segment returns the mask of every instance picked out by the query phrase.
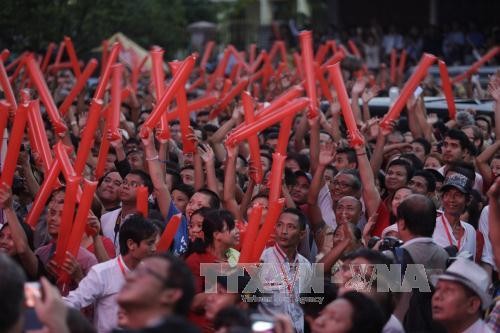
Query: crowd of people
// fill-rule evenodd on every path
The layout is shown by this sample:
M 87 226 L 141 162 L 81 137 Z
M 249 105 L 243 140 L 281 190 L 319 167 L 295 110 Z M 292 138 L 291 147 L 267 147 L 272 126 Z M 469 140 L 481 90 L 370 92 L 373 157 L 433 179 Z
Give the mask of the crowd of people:
M 350 29 L 332 29 L 325 34 L 317 37 L 318 40 L 336 39 L 346 41 L 352 38 L 364 54 L 367 66 L 374 70 L 378 69 L 380 64 L 384 62 L 385 57 L 389 55 L 393 48 L 400 50 L 405 49 L 408 54 L 408 59 L 412 64 L 416 64 L 424 51 L 441 57 L 448 63 L 454 65 L 465 65 L 473 63 L 486 50 L 498 44 L 500 32 L 496 26 L 489 27 L 481 26 L 473 21 L 463 23 L 456 21 L 442 25 L 431 25 L 423 27 L 414 25 L 406 29 L 395 25 L 382 26 L 375 19 L 364 26 L 357 26 Z M 297 30 L 290 24 L 292 32 Z
M 406 114 L 386 128 L 379 125 L 380 120 L 370 114 L 369 102 L 376 96 L 387 96 L 391 83 L 376 70 L 374 83 L 347 59 L 342 65 L 354 117 L 365 143 L 352 144 L 333 88 L 334 102 L 319 101 L 320 115 L 308 118 L 306 110 L 294 116 L 279 196 L 285 200 L 265 249 L 255 265 L 238 265 L 240 250 L 250 232 L 248 220 L 259 209 L 261 226 L 277 204 L 269 200 L 269 186 L 280 125 L 270 126 L 258 134 L 263 180 L 261 184 L 254 182 L 257 171 L 246 140 L 236 146 L 225 144 L 225 137 L 246 120 L 239 97 L 212 120 L 210 107 L 190 115 L 191 132 L 184 136 L 179 120 L 170 121 L 170 139 L 158 139 L 151 131 L 146 137 L 138 134 L 158 99 L 148 72 L 142 73 L 136 89 L 121 103 L 120 137 L 113 137 L 100 125 L 83 173 L 85 178 L 99 181 L 77 256 L 68 253 L 60 266 L 54 258 L 68 189 L 60 178 L 33 230 L 25 221 L 47 172 L 26 134 L 22 146 L 13 185 L 0 184 L 0 332 L 20 332 L 29 328 L 55 332 L 300 332 L 500 332 L 500 304 L 494 293 L 500 265 L 500 133 L 500 72 L 490 78 L 488 88 L 467 80 L 454 86 L 455 92 L 472 95 L 478 89 L 496 104 L 489 114 L 480 114 L 472 110 L 459 110 L 455 120 L 428 114 L 423 97 L 443 93 L 435 81 L 423 80 L 423 93 L 406 101 Z M 89 106 L 94 87 L 88 86 L 64 116 L 69 129 L 63 138 L 55 132 L 44 111 L 45 131 L 52 147 L 61 139 L 76 152 L 89 115 Z M 253 93 L 258 103 L 266 103 L 301 81 L 292 67 L 271 80 L 266 88 Z M 70 70 L 63 70 L 46 76 L 56 104 L 62 102 L 76 80 Z M 156 247 L 169 221 L 180 215 L 179 226 L 169 251 L 159 253 Z M 94 179 L 100 144 L 104 137 L 111 143 L 103 177 Z M 28 281 L 40 281 L 41 294 L 28 309 L 25 304 L 24 283 Z M 137 210 L 137 188 L 145 185 L 149 196 L 147 217 Z M 185 140 L 195 142 L 196 152 L 189 154 L 182 153 Z M 190 100 L 206 94 L 203 85 L 188 94 Z M 61 285 L 60 272 L 70 277 L 70 285 Z M 218 80 L 213 93 L 220 94 L 225 84 Z M 209 269 L 221 268 L 215 279 L 209 279 Z M 380 66 L 382 59 L 367 67 L 369 71 Z

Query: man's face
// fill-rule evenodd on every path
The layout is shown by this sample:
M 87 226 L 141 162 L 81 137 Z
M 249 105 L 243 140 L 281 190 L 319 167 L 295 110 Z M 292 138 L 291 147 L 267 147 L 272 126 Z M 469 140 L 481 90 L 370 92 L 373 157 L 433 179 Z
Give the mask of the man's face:
M 106 175 L 103 180 L 101 184 L 97 190 L 97 193 L 100 199 L 107 202 L 115 202 L 119 200 L 119 190 L 121 186 L 122 182 L 122 178 L 118 172 L 111 172 Z
M 342 333 L 349 332 L 352 327 L 352 319 L 354 310 L 350 303 L 344 299 L 338 299 L 327 305 L 317 318 L 314 321 L 312 325 L 312 333 Z
M 425 162 L 425 156 L 426 156 L 424 147 L 419 143 L 418 142 L 414 142 L 412 143 L 411 144 L 412 148 L 412 152 L 420 161 Z
M 182 142 L 180 129 L 180 125 L 179 124 L 175 124 L 170 127 L 171 138 L 178 144 L 181 144 Z
M 172 199 L 177 209 L 183 213 L 185 213 L 186 207 L 188 203 L 189 199 L 189 197 L 183 192 L 178 190 L 174 190 L 173 192 L 172 190 Z
M 115 162 L 117 158 L 116 159 L 116 155 L 112 154 L 108 154 L 107 158 L 106 156 L 106 161 L 105 165 L 104 172 L 108 172 L 114 169 L 115 169 Z
M 196 118 L 197 123 L 202 127 L 203 126 L 207 124 L 209 120 L 209 114 L 205 113 L 206 114 L 198 114 Z
M 354 180 L 354 176 L 349 174 L 344 174 L 340 173 L 335 176 L 332 183 L 332 187 L 333 191 L 331 192 L 332 196 L 332 200 L 336 203 L 343 197 L 348 196 L 355 196 L 355 192 L 353 188 Z
M 300 230 L 298 216 L 290 213 L 282 213 L 277 223 L 275 228 L 276 236 L 276 241 L 278 245 L 282 248 L 296 248 L 299 244 L 305 232 Z
M 385 184 L 388 191 L 394 191 L 406 185 L 407 181 L 407 172 L 405 167 L 401 165 L 392 165 L 387 169 L 387 174 L 385 180 Z
M 9 225 L 5 225 L 0 231 L 0 253 L 4 253 L 10 256 L 14 256 L 17 253 L 15 245 Z
M 130 165 L 132 170 L 144 170 L 144 164 L 143 153 L 139 151 L 136 151 L 129 154 L 128 153 L 127 159 Z
M 443 155 L 443 161 L 446 163 L 450 163 L 456 161 L 462 160 L 463 159 L 465 155 L 465 151 L 461 148 L 460 141 L 456 139 L 452 139 L 448 137 L 445 137 L 442 149 Z
M 432 316 L 435 321 L 443 323 L 449 323 L 464 320 L 473 316 L 479 311 L 480 303 L 478 296 L 472 296 L 467 293 L 464 286 L 457 282 L 443 280 L 439 280 L 437 283 L 435 292 L 432 298 Z
M 306 203 L 307 199 L 308 191 L 309 193 L 310 184 L 307 178 L 303 176 L 298 176 L 297 179 L 296 184 L 292 186 L 291 196 L 293 200 L 296 204 L 302 204 Z
M 128 174 L 123 181 L 119 190 L 119 196 L 121 201 L 127 203 L 136 202 L 136 188 L 139 186 L 144 184 L 140 176 L 135 174 Z
M 153 306 L 158 306 L 159 302 L 159 298 L 165 289 L 165 282 L 169 268 L 169 264 L 166 260 L 154 257 L 144 259 L 137 267 L 135 270 L 126 275 L 125 279 L 125 283 L 117 297 L 117 301 L 121 307 L 134 307 L 138 306 L 146 308 Z
M 192 186 L 194 186 L 194 169 L 193 169 L 188 168 L 184 169 L 180 172 L 181 178 L 183 183 Z
M 293 159 L 289 159 L 285 161 L 285 167 L 289 169 L 294 172 L 300 171 L 300 167 L 297 161 Z
M 360 203 L 356 198 L 352 197 L 342 197 L 338 202 L 335 208 L 335 216 L 338 224 L 346 223 L 357 224 L 360 218 L 361 212 L 361 207 Z
M 261 163 L 262 167 L 264 173 L 270 170 L 271 162 L 266 156 L 260 156 Z
M 57 238 L 59 232 L 61 220 L 61 216 L 63 209 L 64 204 L 52 201 L 49 204 L 48 208 L 47 225 L 47 231 L 49 235 L 53 238 Z
M 340 171 L 351 168 L 350 164 L 348 160 L 347 154 L 343 153 L 337 153 L 335 157 L 333 162 L 333 166 L 339 171 Z
M 160 235 L 156 234 L 149 238 L 141 241 L 134 249 L 130 251 L 132 255 L 135 259 L 139 261 L 155 254 L 156 252 L 156 246 L 159 240 L 159 236 Z
M 320 136 L 319 143 L 321 147 L 325 147 L 333 143 L 333 141 L 331 137 L 328 134 L 324 133 L 320 133 Z
M 407 186 L 410 187 L 413 193 L 425 195 L 427 195 L 428 191 L 428 185 L 427 181 L 424 177 L 420 176 L 414 176 L 410 181 Z
M 453 216 L 460 216 L 464 211 L 467 203 L 467 199 L 466 195 L 455 188 L 451 188 L 442 194 L 442 203 L 444 211 L 449 214 Z
M 200 208 L 205 207 L 210 208 L 210 197 L 204 193 L 196 192 L 190 199 L 186 207 L 186 215 L 188 219 L 189 220 L 194 211 L 195 211 Z

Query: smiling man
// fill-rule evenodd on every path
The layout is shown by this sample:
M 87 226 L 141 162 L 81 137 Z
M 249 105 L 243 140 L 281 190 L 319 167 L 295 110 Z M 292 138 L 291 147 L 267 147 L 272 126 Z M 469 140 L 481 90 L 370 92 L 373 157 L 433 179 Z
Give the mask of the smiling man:
M 117 256 L 120 252 L 119 235 L 120 227 L 128 217 L 137 212 L 137 186 L 146 186 L 148 189 L 148 193 L 151 194 L 153 190 L 153 185 L 150 176 L 142 170 L 132 170 L 124 178 L 118 191 L 119 198 L 121 202 L 121 208 L 119 208 L 102 215 L 101 220 L 102 230 L 103 234 L 114 242 L 116 252 Z
M 456 172 L 449 172 L 441 189 L 442 193 L 442 198 L 443 214 L 436 219 L 436 226 L 433 235 L 434 242 L 443 247 L 455 246 L 459 253 L 466 252 L 475 257 L 476 251 L 476 232 L 473 226 L 460 220 L 460 216 L 464 211 L 470 199 L 471 186 L 472 182 L 465 174 Z M 466 170 L 461 171 L 466 172 Z

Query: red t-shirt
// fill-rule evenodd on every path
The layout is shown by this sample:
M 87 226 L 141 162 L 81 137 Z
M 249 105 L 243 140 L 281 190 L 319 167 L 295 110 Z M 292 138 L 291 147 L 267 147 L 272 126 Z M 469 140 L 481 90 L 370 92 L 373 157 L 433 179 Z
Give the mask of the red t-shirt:
M 104 247 L 109 257 L 109 258 L 113 258 L 116 256 L 115 247 L 113 243 L 108 237 L 102 236 L 101 236 Z M 92 242 L 87 248 L 88 251 L 95 254 L 94 244 Z
M 381 237 L 382 231 L 387 227 L 390 225 L 390 214 L 389 209 L 388 209 L 386 204 L 381 199 L 379 206 L 377 210 L 378 215 L 376 223 L 372 232 L 372 236 L 376 236 Z

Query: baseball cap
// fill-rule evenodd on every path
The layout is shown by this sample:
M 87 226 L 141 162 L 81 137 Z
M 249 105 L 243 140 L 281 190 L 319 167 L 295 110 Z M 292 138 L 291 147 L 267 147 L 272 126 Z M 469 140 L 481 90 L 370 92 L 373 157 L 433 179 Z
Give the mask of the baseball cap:
M 471 192 L 472 188 L 472 181 L 466 176 L 462 174 L 458 173 L 453 173 L 446 177 L 443 184 L 441 188 L 441 192 L 445 192 L 449 189 L 451 188 L 455 188 L 465 194 L 469 194 Z

